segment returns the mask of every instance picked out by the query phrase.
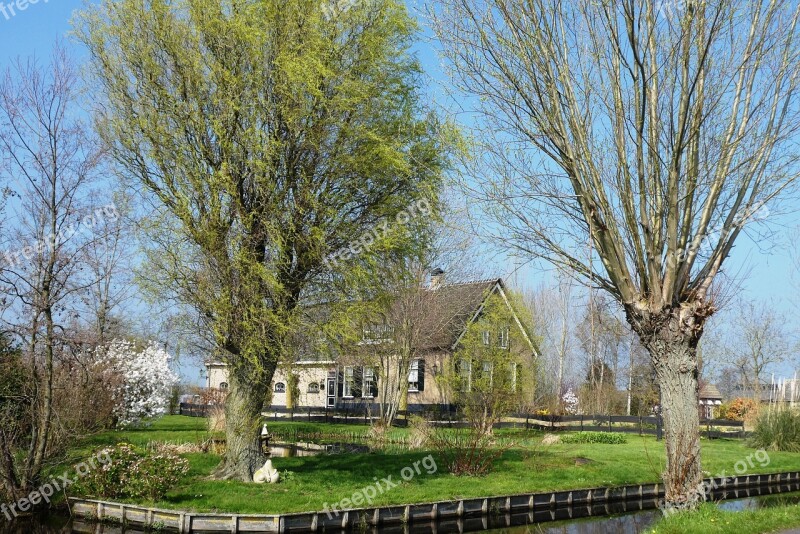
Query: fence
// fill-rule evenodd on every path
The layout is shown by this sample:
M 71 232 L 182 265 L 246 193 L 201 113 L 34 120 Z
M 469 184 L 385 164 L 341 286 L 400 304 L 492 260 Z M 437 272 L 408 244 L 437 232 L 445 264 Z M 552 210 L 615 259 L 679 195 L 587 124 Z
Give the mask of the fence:
M 188 403 L 180 403 L 179 408 L 179 414 L 184 416 L 197 417 L 208 417 L 209 412 L 213 405 L 194 404 Z
M 524 428 L 535 428 L 552 432 L 565 431 L 599 431 L 654 435 L 660 439 L 662 434 L 662 421 L 660 417 L 654 416 L 589 415 L 553 416 L 543 416 L 523 414 L 515 414 L 513 417 L 519 420 L 524 418 Z M 708 438 L 740 438 L 745 436 L 744 423 L 740 421 L 717 419 L 701 420 L 701 434 Z M 503 422 L 499 426 L 520 426 L 519 422 Z
M 496 428 L 536 429 L 551 432 L 574 431 L 598 431 L 626 433 L 644 435 L 656 435 L 660 440 L 662 432 L 661 417 L 651 416 L 587 415 L 547 416 L 525 413 L 514 413 L 496 425 Z M 327 423 L 360 424 L 369 424 L 380 417 L 377 403 L 340 404 L 337 408 L 318 407 L 289 408 L 278 406 L 271 407 L 263 414 L 268 420 Z M 396 426 L 405 426 L 407 415 L 422 415 L 435 426 L 462 428 L 468 425 L 461 417 L 456 406 L 450 405 L 411 405 L 408 410 L 398 412 Z M 741 438 L 745 436 L 744 423 L 740 421 L 717 419 L 701 421 L 702 435 L 708 438 Z M 206 417 L 211 406 L 181 403 L 180 414 L 195 417 Z

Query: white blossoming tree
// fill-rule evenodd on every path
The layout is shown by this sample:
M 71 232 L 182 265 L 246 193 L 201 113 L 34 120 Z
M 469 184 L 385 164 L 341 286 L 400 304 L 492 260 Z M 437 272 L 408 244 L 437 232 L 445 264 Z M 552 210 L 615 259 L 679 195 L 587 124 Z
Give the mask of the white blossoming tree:
M 578 398 L 575 394 L 571 388 L 565 392 L 562 398 L 565 412 L 569 415 L 574 415 L 578 414 L 579 410 L 579 402 Z
M 178 378 L 169 365 L 170 355 L 153 341 L 144 350 L 137 350 L 134 344 L 128 341 L 114 340 L 108 347 L 102 360 L 105 367 L 105 372 L 117 378 L 109 381 L 114 389 L 115 408 L 114 412 L 118 426 L 123 427 L 139 424 L 143 420 L 160 416 L 166 413 L 172 387 L 178 382 Z

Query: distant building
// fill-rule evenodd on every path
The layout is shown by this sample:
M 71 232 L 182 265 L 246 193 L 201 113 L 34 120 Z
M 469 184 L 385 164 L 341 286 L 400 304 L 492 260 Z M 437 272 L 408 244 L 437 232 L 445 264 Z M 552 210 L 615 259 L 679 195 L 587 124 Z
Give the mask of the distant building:
M 718 415 L 718 407 L 722 405 L 722 396 L 717 387 L 711 384 L 705 384 L 700 388 L 699 395 L 699 410 L 701 419 L 715 419 Z
M 732 393 L 733 397 L 740 398 L 749 398 L 756 399 L 765 404 L 770 404 L 787 405 L 793 407 L 800 405 L 800 379 L 796 378 L 789 379 L 781 378 L 775 380 L 768 384 L 762 384 L 757 392 L 752 388 L 737 386 Z

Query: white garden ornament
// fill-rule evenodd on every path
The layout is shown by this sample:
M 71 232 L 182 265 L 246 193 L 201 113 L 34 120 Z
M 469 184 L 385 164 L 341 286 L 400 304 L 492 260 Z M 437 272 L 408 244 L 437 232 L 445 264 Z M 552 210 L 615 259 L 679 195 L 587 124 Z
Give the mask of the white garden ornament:
M 279 479 L 279 472 L 273 467 L 271 459 L 266 461 L 263 467 L 255 472 L 253 478 L 254 482 L 260 484 L 265 483 L 277 483 Z

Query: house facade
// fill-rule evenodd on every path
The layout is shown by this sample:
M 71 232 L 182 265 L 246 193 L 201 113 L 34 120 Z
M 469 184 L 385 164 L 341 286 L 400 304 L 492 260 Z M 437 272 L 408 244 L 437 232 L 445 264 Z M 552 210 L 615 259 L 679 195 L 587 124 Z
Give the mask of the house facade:
M 486 332 L 484 336 L 486 344 L 495 344 L 513 352 L 521 365 L 532 364 L 537 357 L 534 341 L 510 299 L 502 279 L 449 284 L 444 282 L 444 273 L 435 271 L 429 284 L 403 303 L 399 301 L 373 322 L 364 325 L 362 340 L 351 352 L 332 359 L 328 354 L 308 354 L 306 358 L 279 366 L 274 375 L 271 387 L 271 407 L 284 408 L 290 403 L 297 408 L 324 408 L 339 409 L 352 405 L 375 404 L 383 401 L 384 381 L 402 380 L 407 391 L 407 410 L 416 411 L 449 404 L 449 398 L 440 376 L 452 368 L 453 357 L 468 326 L 479 319 L 488 299 L 498 299 L 508 307 L 508 324 L 495 332 Z M 224 362 L 207 362 L 208 388 L 227 389 L 227 370 Z M 399 359 L 393 349 L 400 336 L 413 344 L 413 356 L 408 363 L 408 374 L 399 372 Z M 290 375 L 295 385 L 293 395 L 288 391 L 291 386 Z M 471 368 L 465 369 L 463 365 L 460 372 L 472 372 Z M 510 344 L 509 339 L 521 340 Z M 520 389 L 524 394 L 524 385 Z

